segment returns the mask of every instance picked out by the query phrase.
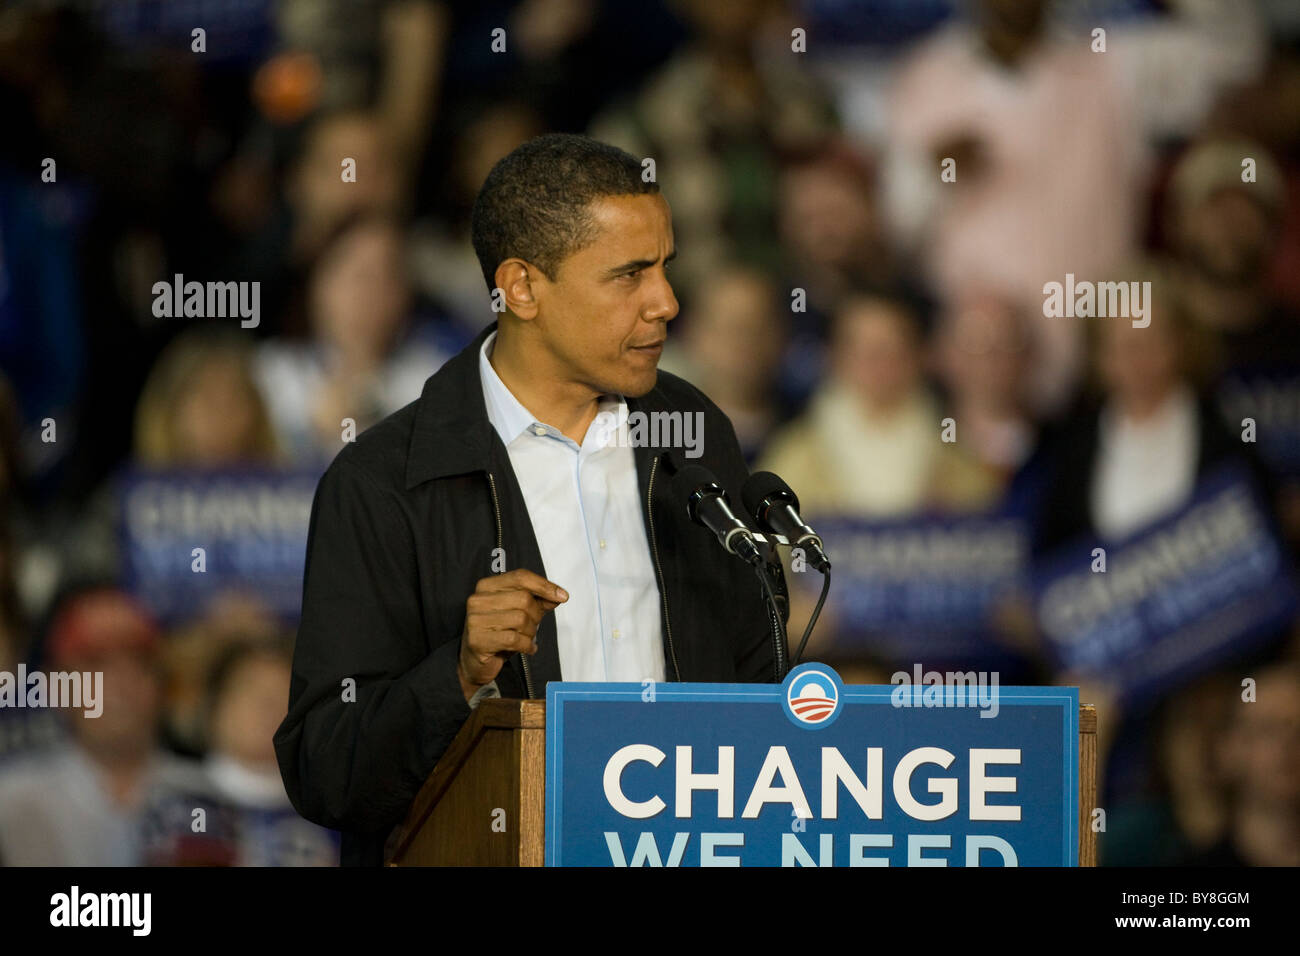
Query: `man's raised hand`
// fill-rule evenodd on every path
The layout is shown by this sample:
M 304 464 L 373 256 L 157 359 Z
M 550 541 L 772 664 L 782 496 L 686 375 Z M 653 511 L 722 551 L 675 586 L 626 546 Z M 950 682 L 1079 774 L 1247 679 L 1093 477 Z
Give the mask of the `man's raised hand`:
M 543 615 L 568 599 L 568 592 L 530 570 L 519 568 L 480 579 L 473 594 L 467 599 L 465 624 L 461 640 L 458 667 L 458 675 L 467 700 L 481 687 L 495 680 L 506 660 L 515 652 L 531 654 L 538 650 L 535 637 Z

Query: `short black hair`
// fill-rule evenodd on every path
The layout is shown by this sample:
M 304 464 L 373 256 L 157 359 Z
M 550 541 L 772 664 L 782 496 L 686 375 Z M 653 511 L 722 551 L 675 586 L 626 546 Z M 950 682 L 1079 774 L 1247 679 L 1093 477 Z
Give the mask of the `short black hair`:
M 515 256 L 534 265 L 552 280 L 563 260 L 595 239 L 595 227 L 587 209 L 593 201 L 610 196 L 658 194 L 658 182 L 643 179 L 641 162 L 623 150 L 579 134 L 551 133 L 528 140 L 496 163 L 480 188 L 473 207 L 471 225 L 472 242 L 489 290 L 495 288 L 495 272 L 502 261 Z

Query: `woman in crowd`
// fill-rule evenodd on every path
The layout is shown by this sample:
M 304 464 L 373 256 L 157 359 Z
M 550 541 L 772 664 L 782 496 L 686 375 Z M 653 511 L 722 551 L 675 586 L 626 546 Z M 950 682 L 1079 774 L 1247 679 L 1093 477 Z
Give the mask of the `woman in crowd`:
M 1100 401 L 1089 402 L 1048 439 L 1044 448 L 1049 476 L 1047 496 L 1040 506 L 1036 531 L 1036 548 L 1045 551 L 1087 536 L 1104 542 L 1120 540 L 1177 511 L 1191 500 L 1198 482 L 1232 460 L 1244 465 L 1263 486 L 1269 484 L 1240 436 L 1229 431 L 1203 394 L 1210 343 L 1191 319 L 1161 266 L 1150 264 L 1129 270 L 1123 278 L 1151 282 L 1146 326 L 1136 325 L 1127 317 L 1078 319 L 1089 323 L 1095 379 L 1100 388 Z
M 899 517 L 924 511 L 977 510 L 995 502 L 1000 486 L 961 447 L 956 429 L 946 433 L 939 406 L 922 377 L 922 337 L 910 313 L 899 301 L 856 295 L 846 300 L 836 313 L 829 350 L 829 375 L 813 396 L 805 413 L 773 437 L 758 467 L 781 474 L 799 494 L 805 514 Z
M 411 322 L 411 294 L 404 239 L 395 221 L 381 215 L 347 219 L 327 242 L 307 277 L 306 302 L 311 338 L 304 342 L 272 340 L 263 344 L 257 358 L 257 379 L 267 399 L 277 435 L 296 462 L 329 461 L 343 446 L 351 419 L 353 435 L 418 397 L 425 381 L 449 356 L 418 338 Z

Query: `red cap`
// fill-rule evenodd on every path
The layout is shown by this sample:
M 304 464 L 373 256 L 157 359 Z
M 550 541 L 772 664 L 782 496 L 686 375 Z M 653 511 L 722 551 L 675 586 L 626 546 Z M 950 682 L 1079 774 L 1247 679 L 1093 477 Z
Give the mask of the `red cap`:
M 124 593 L 110 589 L 99 589 L 80 594 L 73 598 L 59 611 L 51 627 L 48 643 L 49 659 L 57 669 L 69 662 L 97 658 L 122 650 L 135 650 L 153 653 L 158 649 L 160 641 L 159 627 L 142 605 Z

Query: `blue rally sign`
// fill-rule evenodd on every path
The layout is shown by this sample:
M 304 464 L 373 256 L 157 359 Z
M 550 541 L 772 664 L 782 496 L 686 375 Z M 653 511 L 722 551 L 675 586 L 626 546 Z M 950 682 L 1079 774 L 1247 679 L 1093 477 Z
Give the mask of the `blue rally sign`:
M 1207 671 L 1230 655 L 1245 653 L 1273 639 L 1293 620 L 1298 598 L 1286 552 L 1244 472 L 1228 465 L 1207 478 L 1184 508 L 1124 541 L 1106 546 L 1107 569 L 1101 573 L 1094 550 L 1101 542 L 1081 541 L 1045 561 L 1035 575 L 1034 602 L 1048 653 L 1061 668 L 1098 677 L 1115 685 L 1124 697 L 1132 699 L 1165 691 L 1182 679 Z
M 831 594 L 828 606 L 836 621 L 837 651 L 866 650 L 891 662 L 913 661 L 920 652 L 926 660 L 987 661 L 1008 658 L 1012 652 L 996 643 L 995 613 L 1001 601 L 1022 591 L 1027 579 L 1029 539 L 1025 521 L 1000 513 L 990 515 L 872 520 L 857 518 L 819 518 L 817 526 L 833 560 L 839 585 Z
M 303 571 L 312 502 L 319 473 L 302 470 L 251 469 L 214 471 L 174 470 L 130 470 L 119 479 L 119 530 L 125 587 L 167 622 L 200 613 L 208 602 L 226 592 L 250 592 L 285 620 L 296 620 L 300 613 Z
M 546 862 L 558 866 L 919 866 L 972 865 L 1073 866 L 1078 862 L 1078 688 L 976 686 L 976 674 L 927 675 L 921 684 L 846 687 L 829 666 L 810 662 L 794 669 L 782 685 L 550 683 L 547 694 Z

